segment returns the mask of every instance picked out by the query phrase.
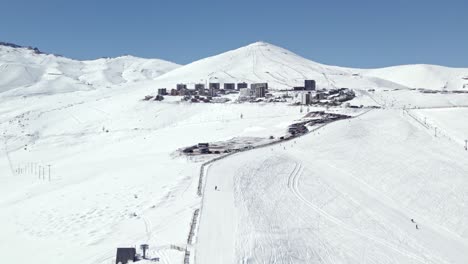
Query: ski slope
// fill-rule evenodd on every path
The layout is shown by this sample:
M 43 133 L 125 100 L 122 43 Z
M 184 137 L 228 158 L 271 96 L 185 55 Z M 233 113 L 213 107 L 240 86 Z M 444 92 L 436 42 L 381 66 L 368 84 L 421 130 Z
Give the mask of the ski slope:
M 465 147 L 465 142 L 468 138 L 468 123 L 463 121 L 468 119 L 468 108 L 464 107 L 451 107 L 449 108 L 443 108 L 421 109 L 411 110 L 410 113 L 418 120 L 425 125 L 427 129 L 433 132 L 440 136 L 452 141 L 456 144 Z
M 193 211 L 198 208 L 200 202 L 196 192 L 200 162 L 205 159 L 189 159 L 176 153 L 177 149 L 202 142 L 209 142 L 225 140 L 235 137 L 263 137 L 283 135 L 288 125 L 294 120 L 302 116 L 298 108 L 280 104 L 261 105 L 219 104 L 192 104 L 169 100 L 161 103 L 140 101 L 147 91 L 143 88 L 130 89 L 116 88 L 112 90 L 85 91 L 44 96 L 10 98 L 0 104 L 0 194 L 0 223 L 3 227 L 0 236 L 0 254 L 3 260 L 10 263 L 110 263 L 114 257 L 116 247 L 139 245 L 143 243 L 150 244 L 151 255 L 160 257 L 163 263 L 181 263 L 185 253 L 171 249 L 171 245 L 185 248 Z M 30 162 L 45 167 L 45 179 L 39 179 L 37 173 L 30 173 Z M 51 180 L 48 179 L 48 168 L 51 164 Z M 15 171 L 18 167 L 25 171 L 19 175 Z
M 22 48 L 0 46 L 0 246 L 0 255 L 6 263 L 107 264 L 113 261 L 116 247 L 150 244 L 150 255 L 161 259 L 161 263 L 182 263 L 185 253 L 174 248 L 187 248 L 191 253 L 191 263 L 352 263 L 463 263 L 467 258 L 467 153 L 463 148 L 468 94 L 424 94 L 410 88 L 442 89 L 439 84 L 449 83 L 446 89 L 459 89 L 458 78 L 465 70 L 431 66 L 435 71 L 417 71 L 404 67 L 370 70 L 344 68 L 316 63 L 275 45 L 259 42 L 182 66 L 163 61 L 126 56 L 88 61 L 79 61 Z M 351 120 L 339 121 L 288 143 L 241 153 L 211 164 L 208 168 L 204 196 L 200 198 L 196 195 L 200 166 L 208 157 L 188 158 L 179 154 L 177 149 L 203 142 L 225 141 L 236 137 L 263 138 L 283 136 L 289 125 L 302 117 L 301 108 L 282 103 L 266 104 L 193 104 L 180 101 L 181 97 L 167 97 L 163 102 L 141 101 L 147 95 L 155 95 L 157 87 L 174 88 L 177 83 L 238 82 L 268 82 L 273 89 L 283 89 L 302 84 L 305 78 L 316 79 L 319 88 L 347 87 L 355 89 L 357 97 L 350 102 L 355 105 L 383 107 Z M 200 207 L 202 211 L 194 245 L 186 245 L 193 211 Z M 331 108 L 327 110 L 356 114 L 347 108 Z M 38 165 L 45 170 L 42 178 L 37 174 Z M 439 128 L 440 136 L 434 137 L 433 127 Z M 415 219 L 420 228 L 416 230 L 411 218 Z M 51 176 L 49 181 L 47 165 L 51 165 Z
M 358 118 L 336 122 L 292 142 L 236 155 L 213 164 L 208 171 L 195 263 L 465 263 L 468 258 L 466 194 L 468 190 L 467 173 L 468 169 L 467 152 L 447 140 L 435 138 L 416 122 L 397 110 L 374 110 Z M 417 229 L 411 219 L 416 220 Z M 220 190 L 215 192 L 215 184 Z

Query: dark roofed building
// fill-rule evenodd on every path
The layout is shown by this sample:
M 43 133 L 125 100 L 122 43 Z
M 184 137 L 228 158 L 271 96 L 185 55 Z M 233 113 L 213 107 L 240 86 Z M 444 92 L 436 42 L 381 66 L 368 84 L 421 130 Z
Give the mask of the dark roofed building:
M 177 84 L 176 87 L 177 90 L 180 90 L 187 89 L 187 85 L 185 84 Z
M 167 89 L 165 88 L 159 88 L 158 91 L 158 95 L 167 95 Z
M 240 83 L 237 83 L 237 89 L 239 89 L 248 88 L 248 84 L 244 82 Z
M 209 83 L 209 89 L 213 89 L 211 88 L 216 89 L 220 89 L 220 83 Z
M 205 84 L 199 83 L 200 84 L 195 84 L 195 90 L 201 90 L 205 89 Z
M 130 261 L 135 262 L 136 260 L 136 249 L 134 248 L 117 248 L 116 264 L 126 264 L 130 262 Z
M 224 89 L 227 90 L 234 90 L 235 88 L 235 83 L 224 83 Z
M 259 87 L 264 87 L 267 91 L 268 89 L 268 83 L 252 83 L 251 85 L 251 89 L 254 90 L 258 88 Z
M 305 90 L 315 90 L 316 88 L 316 84 L 315 80 L 305 80 L 305 87 L 304 85 Z

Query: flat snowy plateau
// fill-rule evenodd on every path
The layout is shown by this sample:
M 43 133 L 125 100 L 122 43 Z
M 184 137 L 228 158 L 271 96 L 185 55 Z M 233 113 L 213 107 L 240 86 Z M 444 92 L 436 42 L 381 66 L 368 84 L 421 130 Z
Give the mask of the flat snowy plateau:
M 374 70 L 352 69 L 318 64 L 271 44 L 261 42 L 182 66 L 159 60 L 148 60 L 131 57 L 82 62 L 45 54 L 37 54 L 27 49 L 0 46 L 0 258 L 4 263 L 91 264 L 114 264 L 116 248 L 150 244 L 149 256 L 160 258 L 160 263 L 183 263 L 187 251 L 189 263 L 205 264 L 234 263 L 468 263 L 468 153 L 465 149 L 465 141 L 468 137 L 468 93 L 451 93 L 468 89 L 468 70 L 426 65 L 399 66 Z M 268 82 L 272 89 L 282 89 L 300 84 L 305 78 L 316 79 L 319 88 L 345 87 L 354 89 L 357 96 L 350 104 L 365 106 L 357 109 L 341 107 L 308 109 L 348 114 L 352 118 L 310 128 L 310 133 L 292 140 L 235 154 L 204 166 L 201 196 L 197 195 L 201 165 L 215 156 L 185 156 L 176 150 L 202 142 L 218 142 L 242 137 L 266 139 L 285 135 L 288 126 L 305 116 L 306 108 L 283 103 L 238 103 L 212 104 L 181 102 L 179 97 L 167 97 L 163 102 L 143 101 L 144 96 L 155 94 L 159 87 L 173 88 L 177 83 L 234 82 Z M 195 210 L 199 210 L 192 241 L 187 242 Z M 430 90 L 435 93 L 422 93 L 419 88 Z

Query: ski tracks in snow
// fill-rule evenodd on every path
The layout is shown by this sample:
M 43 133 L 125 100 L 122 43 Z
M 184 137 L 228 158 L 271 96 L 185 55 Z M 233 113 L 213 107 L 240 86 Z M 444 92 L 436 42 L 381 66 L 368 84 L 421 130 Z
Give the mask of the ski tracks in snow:
M 288 187 L 298 200 L 300 201 L 320 215 L 329 221 L 346 230 L 359 236 L 381 245 L 394 251 L 404 256 L 411 258 L 420 263 L 427 264 L 428 260 L 405 250 L 395 245 L 384 240 L 369 234 L 363 232 L 357 229 L 352 227 L 335 217 L 331 215 L 308 200 L 304 196 L 301 192 L 299 188 L 300 184 L 300 179 L 302 175 L 304 169 L 301 163 L 296 163 L 293 169 L 288 178 Z

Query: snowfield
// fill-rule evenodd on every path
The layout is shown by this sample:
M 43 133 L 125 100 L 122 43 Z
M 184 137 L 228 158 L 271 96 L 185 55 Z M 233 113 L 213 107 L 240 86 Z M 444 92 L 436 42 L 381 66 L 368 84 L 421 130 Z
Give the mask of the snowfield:
M 182 66 L 159 60 L 148 60 L 128 56 L 90 61 L 77 61 L 53 55 L 39 54 L 29 49 L 0 46 L 0 226 L 0 257 L 5 263 L 92 264 L 115 263 L 116 248 L 138 246 L 148 242 L 150 257 L 160 257 L 160 263 L 183 263 L 187 251 L 189 263 L 465 263 L 468 258 L 468 153 L 464 148 L 464 140 L 468 138 L 468 93 L 423 93 L 412 88 L 443 90 L 463 90 L 465 70 L 426 65 L 416 72 L 409 65 L 372 70 L 352 69 L 325 65 L 310 61 L 282 48 L 263 42 L 257 43 Z M 166 96 L 163 102 L 141 100 L 147 95 L 155 95 L 158 88 L 173 88 L 177 83 L 238 82 L 268 82 L 274 92 L 302 84 L 305 78 L 316 79 L 319 88 L 349 87 L 355 90 L 357 96 L 350 103 L 363 109 L 291 106 L 287 103 L 238 103 L 212 104 L 181 102 L 181 97 Z M 222 142 L 243 138 L 268 142 L 270 136 L 277 138 L 285 135 L 289 125 L 301 119 L 307 112 L 319 110 L 345 114 L 355 117 L 315 127 L 307 135 L 277 144 L 234 154 L 206 165 L 201 183 L 202 195 L 197 195 L 201 165 L 216 156 L 184 156 L 177 150 L 202 142 Z M 198 208 L 200 213 L 196 221 L 192 243 L 188 243 L 192 217 Z
M 407 87 L 416 88 L 422 88 L 436 90 L 446 89 L 449 90 L 459 90 L 468 89 L 468 69 L 464 68 L 451 68 L 434 65 L 407 65 L 390 67 L 386 68 L 366 70 L 362 73 L 366 76 L 373 76 L 394 82 Z
M 468 175 L 467 152 L 445 139 L 435 138 L 417 123 L 397 110 L 374 110 L 358 118 L 334 123 L 296 140 L 273 147 L 256 150 L 231 157 L 212 165 L 209 169 L 208 178 L 202 210 L 200 232 L 196 254 L 196 263 L 465 263 L 468 258 L 467 243 L 467 207 Z M 213 189 L 218 185 L 219 191 Z
M 263 137 L 265 132 L 275 136 L 283 135 L 291 122 L 302 116 L 298 108 L 285 105 L 217 105 L 170 102 L 165 103 L 143 102 L 125 92 L 116 90 L 111 98 L 86 97 L 82 94 L 60 94 L 55 96 L 20 98 L 9 105 L 2 104 L 2 112 L 12 108 L 13 115 L 2 114 L 1 127 L 3 143 L 0 162 L 1 180 L 0 191 L 1 221 L 4 228 L 0 237 L 0 251 L 10 262 L 27 263 L 34 260 L 40 263 L 108 263 L 115 255 L 115 247 L 149 243 L 153 249 L 157 249 L 153 254 L 162 257 L 166 263 L 178 263 L 184 253 L 169 249 L 171 245 L 185 247 L 192 213 L 200 204 L 196 192 L 200 163 L 175 154 L 177 149 L 201 142 L 209 142 L 229 139 L 240 136 L 251 137 Z M 45 166 L 46 180 L 39 180 L 37 174 L 29 172 L 29 162 Z M 23 107 L 16 110 L 27 114 L 15 116 L 14 108 L 21 103 Z M 20 167 L 27 172 L 18 175 L 13 171 Z M 48 164 L 52 165 L 51 181 L 48 180 Z M 53 105 L 53 102 L 66 101 L 66 105 Z M 29 254 L 22 254 L 25 249 Z

